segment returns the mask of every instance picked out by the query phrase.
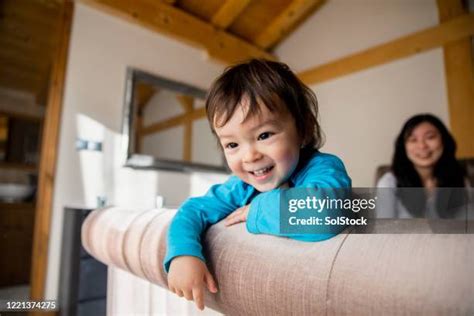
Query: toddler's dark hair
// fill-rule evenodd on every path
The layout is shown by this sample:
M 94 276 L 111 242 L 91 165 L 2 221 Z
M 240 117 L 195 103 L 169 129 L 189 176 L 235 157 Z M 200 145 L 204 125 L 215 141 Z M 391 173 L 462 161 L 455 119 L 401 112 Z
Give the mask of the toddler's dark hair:
M 285 109 L 290 113 L 294 120 L 304 148 L 314 148 L 319 149 L 322 143 L 321 129 L 318 122 L 318 106 L 316 96 L 312 90 L 299 80 L 286 64 L 262 59 L 252 59 L 246 62 L 232 66 L 226 69 L 222 75 L 218 77 L 209 90 L 206 102 L 206 112 L 212 130 L 215 135 L 214 124 L 225 125 L 231 118 L 243 98 L 249 98 L 249 109 L 246 115 L 245 120 L 254 115 L 258 115 L 260 111 L 259 104 L 264 104 L 271 112 Z

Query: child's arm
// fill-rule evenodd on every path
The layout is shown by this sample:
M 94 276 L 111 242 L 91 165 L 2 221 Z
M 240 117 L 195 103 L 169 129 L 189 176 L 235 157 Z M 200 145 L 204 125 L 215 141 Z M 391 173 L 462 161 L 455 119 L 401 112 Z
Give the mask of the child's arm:
M 203 309 L 203 291 L 205 286 L 213 293 L 217 292 L 217 287 L 205 264 L 202 252 L 201 235 L 208 226 L 217 222 L 236 209 L 247 203 L 255 190 L 236 177 L 231 177 L 225 184 L 212 186 L 205 196 L 190 199 L 181 206 L 171 223 L 168 233 L 168 243 L 167 252 L 164 262 L 164 267 L 168 274 L 168 285 L 171 291 L 190 300 L 194 299 L 198 308 Z
M 167 252 L 164 262 L 164 267 L 165 271 L 169 271 L 169 266 L 174 257 L 187 255 L 197 257 L 204 261 L 204 257 L 202 253 L 201 236 L 205 229 L 210 225 L 214 224 L 241 206 L 246 205 L 255 190 L 250 186 L 244 183 L 236 177 L 232 176 L 223 184 L 215 185 L 203 196 L 188 199 L 179 209 L 172 221 L 169 228 L 167 238 Z

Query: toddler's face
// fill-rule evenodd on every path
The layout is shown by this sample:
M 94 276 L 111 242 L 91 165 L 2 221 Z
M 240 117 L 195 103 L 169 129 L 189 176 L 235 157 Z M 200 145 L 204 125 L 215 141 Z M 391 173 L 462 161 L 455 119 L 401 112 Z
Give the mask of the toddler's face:
M 276 188 L 287 181 L 298 164 L 301 142 L 297 132 L 295 123 L 290 113 L 278 111 L 270 112 L 266 106 L 260 106 L 261 113 L 249 118 L 243 123 L 248 109 L 248 101 L 244 98 L 239 107 L 228 122 L 223 127 L 215 127 L 216 133 L 223 148 L 228 165 L 232 172 L 242 180 L 251 185 L 261 192 L 268 191 Z

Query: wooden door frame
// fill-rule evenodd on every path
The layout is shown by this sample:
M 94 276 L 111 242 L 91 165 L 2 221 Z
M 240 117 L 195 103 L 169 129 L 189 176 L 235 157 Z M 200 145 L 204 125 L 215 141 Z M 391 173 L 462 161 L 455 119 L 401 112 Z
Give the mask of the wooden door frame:
M 43 127 L 40 160 L 40 164 L 38 174 L 38 185 L 34 229 L 32 255 L 32 262 L 30 282 L 30 300 L 45 300 L 45 291 L 48 260 L 48 253 L 53 203 L 53 194 L 58 153 L 58 147 L 65 78 L 69 47 L 69 43 L 74 9 L 74 3 L 70 0 L 64 0 L 62 5 L 58 30 L 59 34 L 57 46 L 53 56 L 51 76 L 49 87 L 48 97 Z

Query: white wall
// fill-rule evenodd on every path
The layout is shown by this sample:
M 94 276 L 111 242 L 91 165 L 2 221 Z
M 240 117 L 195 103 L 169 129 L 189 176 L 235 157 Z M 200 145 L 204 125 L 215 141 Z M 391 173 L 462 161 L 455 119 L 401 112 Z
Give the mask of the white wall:
M 430 51 L 315 85 L 311 86 L 318 96 L 320 108 L 322 127 L 326 135 L 326 144 L 321 150 L 339 155 L 344 161 L 355 186 L 373 186 L 376 165 L 390 164 L 394 140 L 405 120 L 416 113 L 429 112 L 439 116 L 444 122 L 448 124 L 448 113 L 444 74 L 444 63 L 441 49 L 435 49 Z M 296 72 L 302 71 L 349 55 L 438 24 L 436 0 L 330 0 L 283 42 L 276 50 L 276 55 Z
M 133 66 L 175 80 L 206 89 L 211 81 L 224 70 L 221 65 L 207 61 L 201 51 L 160 35 L 130 24 L 76 2 L 71 38 L 59 142 L 58 162 L 55 181 L 52 222 L 49 249 L 46 291 L 46 299 L 57 299 L 63 214 L 64 206 L 95 207 L 97 195 L 106 196 L 109 203 L 139 208 L 153 207 L 156 194 L 165 195 L 167 205 L 177 205 L 188 196 L 202 193 L 204 188 L 217 181 L 221 181 L 226 177 L 206 174 L 196 174 L 190 175 L 167 172 L 139 171 L 123 168 L 121 129 L 126 67 Z M 103 142 L 103 152 L 75 151 L 75 142 L 77 137 Z M 169 190 L 178 187 L 182 190 Z

